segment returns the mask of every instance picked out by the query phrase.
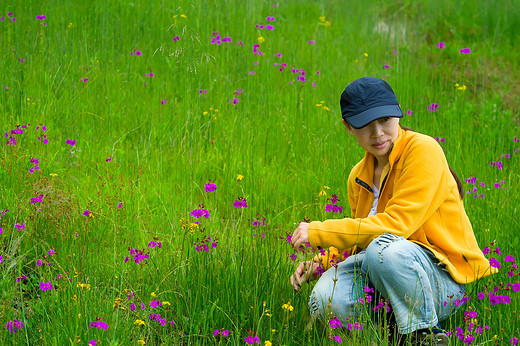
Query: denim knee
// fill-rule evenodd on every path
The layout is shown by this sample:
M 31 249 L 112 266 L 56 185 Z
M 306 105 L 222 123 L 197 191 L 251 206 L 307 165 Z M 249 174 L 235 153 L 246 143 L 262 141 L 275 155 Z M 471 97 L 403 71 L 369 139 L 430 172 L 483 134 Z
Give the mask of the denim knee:
M 388 276 L 392 276 L 394 272 L 398 272 L 402 270 L 403 266 L 407 261 L 406 257 L 411 253 L 407 249 L 410 244 L 404 237 L 388 233 L 386 233 L 372 240 L 366 250 L 366 256 L 361 269 L 372 278 L 379 275 Z

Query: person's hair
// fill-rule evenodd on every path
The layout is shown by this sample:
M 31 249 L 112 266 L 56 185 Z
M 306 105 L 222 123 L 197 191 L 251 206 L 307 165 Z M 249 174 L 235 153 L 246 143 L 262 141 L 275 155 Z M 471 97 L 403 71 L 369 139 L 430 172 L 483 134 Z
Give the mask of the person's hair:
M 461 198 L 462 199 L 464 198 L 464 194 L 462 182 L 461 181 L 456 173 L 448 163 L 448 165 L 449 169 L 457 185 L 458 190 Z M 406 131 L 411 131 L 415 132 L 415 131 L 408 127 L 403 127 L 405 126 L 400 125 L 401 128 Z

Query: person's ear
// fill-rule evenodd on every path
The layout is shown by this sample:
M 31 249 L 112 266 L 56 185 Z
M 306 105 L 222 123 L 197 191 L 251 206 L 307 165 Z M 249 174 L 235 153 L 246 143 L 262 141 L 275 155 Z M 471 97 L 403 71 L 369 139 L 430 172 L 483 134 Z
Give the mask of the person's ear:
M 342 121 L 345 126 L 350 134 L 353 135 L 352 127 L 350 126 L 346 120 L 342 119 Z

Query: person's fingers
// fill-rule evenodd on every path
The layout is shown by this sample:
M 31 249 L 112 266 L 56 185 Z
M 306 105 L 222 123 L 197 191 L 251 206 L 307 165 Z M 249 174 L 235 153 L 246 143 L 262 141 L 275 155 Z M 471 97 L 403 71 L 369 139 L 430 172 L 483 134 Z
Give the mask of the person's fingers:
M 292 275 L 290 279 L 291 283 L 291 284 L 295 290 L 299 290 L 301 283 L 298 275 L 295 271 L 295 274 Z
M 290 282 L 291 286 L 294 286 L 292 287 L 296 290 L 298 290 L 298 286 L 296 284 L 294 279 L 294 275 L 293 274 L 290 278 Z
M 294 248 L 296 248 L 295 245 L 298 240 L 300 237 L 300 231 L 299 233 L 297 228 L 293 233 L 291 240 L 291 246 Z

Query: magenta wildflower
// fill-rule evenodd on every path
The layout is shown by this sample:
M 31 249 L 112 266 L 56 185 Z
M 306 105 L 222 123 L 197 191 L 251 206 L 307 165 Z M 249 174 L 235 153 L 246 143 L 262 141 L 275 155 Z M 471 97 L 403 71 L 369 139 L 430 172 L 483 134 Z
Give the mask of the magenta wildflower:
M 332 329 L 338 328 L 341 328 L 342 326 L 342 325 L 341 321 L 337 318 L 331 320 L 330 319 L 329 324 Z
M 166 318 L 162 318 L 160 314 L 156 314 L 152 313 L 149 317 L 151 321 L 158 321 L 162 326 L 166 325 Z
M 90 340 L 88 344 L 88 346 L 93 346 L 97 345 L 97 342 L 94 340 Z
M 519 292 L 520 290 L 520 283 L 514 283 L 513 285 L 512 283 L 512 288 L 515 293 Z
M 42 282 L 41 283 L 40 281 L 39 286 L 42 291 L 53 290 L 53 286 L 52 286 L 51 282 L 46 282 L 48 283 Z
M 214 183 L 210 181 L 209 183 L 204 186 L 204 192 L 207 193 L 215 191 L 217 188 L 216 184 L 214 184 Z
M 384 64 L 384 68 L 387 69 L 391 69 L 392 67 L 390 65 L 386 64 Z
M 144 253 L 144 250 L 139 250 L 136 248 L 129 248 L 130 255 L 132 255 L 135 263 L 138 264 L 142 262 L 144 262 L 144 264 L 148 264 L 146 260 L 147 259 L 149 259 L 149 253 Z M 125 259 L 125 264 L 129 259 L 127 256 Z
M 255 344 L 260 344 L 260 341 L 258 336 L 247 336 L 244 340 L 247 344 L 252 344 L 250 345 L 257 343 Z
M 350 331 L 354 329 L 356 329 L 361 330 L 362 328 L 361 324 L 359 322 L 355 322 L 357 323 L 351 324 L 349 323 L 347 327 L 348 330 Z
M 215 33 L 214 31 L 213 35 L 216 37 L 211 37 L 211 44 L 215 44 L 220 45 L 221 43 L 221 37 L 219 33 Z
M 315 45 L 315 41 L 314 40 L 310 40 L 306 43 L 313 45 Z
M 43 15 L 36 15 L 36 19 L 39 20 L 45 20 L 46 18 L 46 16 L 42 14 Z
M 462 48 L 464 49 L 460 49 L 460 53 L 463 54 L 470 54 L 471 52 L 470 48 Z
M 465 317 L 468 318 L 474 319 L 478 317 L 478 315 L 476 311 L 472 311 L 470 310 L 465 312 Z
M 152 79 L 155 75 L 154 76 L 153 72 L 151 72 L 143 75 L 146 77 L 152 77 Z
M 24 276 L 17 277 L 16 282 L 27 281 L 27 279 L 26 275 L 22 275 Z
M 246 199 L 247 198 L 239 197 L 237 201 L 236 199 L 233 204 L 233 207 L 238 208 L 244 208 L 248 207 Z
M 96 328 L 101 329 L 108 330 L 108 324 L 101 320 L 96 322 L 91 322 L 89 326 L 89 329 L 93 327 Z
M 439 43 L 438 42 L 436 46 L 438 49 L 442 49 L 440 50 L 444 49 L 445 45 L 445 43 L 441 41 Z
M 21 230 L 25 230 L 25 223 L 21 224 L 15 224 L 15 226 L 19 231 Z
M 107 157 L 106 162 L 111 162 L 112 160 L 112 158 L 111 157 Z
M 67 139 L 66 142 L 66 144 L 73 146 L 76 144 L 76 140 Z
M 342 340 L 340 336 L 331 336 L 333 335 L 329 336 L 329 339 L 341 344 L 342 342 Z
M 506 262 L 510 262 L 514 263 L 515 261 L 514 257 L 510 255 L 506 255 L 508 256 L 505 256 L 504 261 Z
M 153 309 L 158 308 L 161 304 L 159 300 L 154 301 L 156 300 L 150 302 L 150 307 Z
M 483 292 L 479 292 L 477 295 L 478 299 L 482 300 L 483 299 L 485 298 L 485 293 Z
M 413 114 L 412 110 L 408 110 L 407 113 L 408 116 L 414 115 Z
M 131 303 L 130 306 L 130 310 L 133 311 L 136 309 L 136 305 L 133 303 Z
M 427 107 L 428 111 L 432 112 L 436 112 L 439 106 L 437 103 L 433 103 L 431 104 Z
M 513 345 L 517 345 L 519 341 L 516 337 L 512 337 L 510 340 L 510 344 Z
M 210 214 L 208 210 L 204 209 L 204 207 L 201 203 L 200 208 L 201 209 L 195 209 L 189 214 L 192 216 L 196 218 L 199 218 L 203 216 L 206 218 L 210 218 Z
M 175 41 L 179 41 L 180 39 L 180 37 L 179 36 L 175 36 L 175 38 L 174 36 L 172 40 L 175 42 Z
M 23 328 L 24 326 L 22 322 L 17 320 L 12 320 L 14 321 L 8 321 L 5 326 L 9 332 L 14 334 L 15 333 L 19 330 Z
M 222 335 L 223 337 L 227 337 L 229 334 L 229 330 L 225 329 L 227 330 L 222 331 Z
M 42 201 L 43 194 L 41 195 L 37 196 L 39 197 L 31 198 L 30 203 L 30 204 L 41 203 Z
M 90 211 L 89 210 L 85 210 L 83 213 L 84 216 L 86 216 L 90 215 Z

